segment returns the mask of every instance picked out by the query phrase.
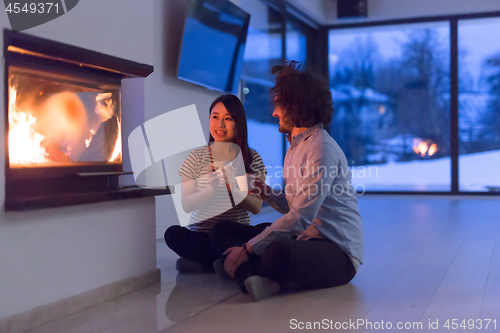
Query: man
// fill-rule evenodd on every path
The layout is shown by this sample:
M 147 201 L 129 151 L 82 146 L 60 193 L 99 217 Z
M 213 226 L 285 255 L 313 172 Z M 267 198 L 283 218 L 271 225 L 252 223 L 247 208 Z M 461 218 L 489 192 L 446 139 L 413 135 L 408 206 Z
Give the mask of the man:
M 279 131 L 287 134 L 290 147 L 285 157 L 283 172 L 285 186 L 284 193 L 276 193 L 258 178 L 253 180 L 252 195 L 259 195 L 274 208 L 285 214 L 264 230 L 229 222 L 221 222 L 212 229 L 211 241 L 228 274 L 235 278 L 243 293 L 249 292 L 255 301 L 276 294 L 282 289 L 310 289 L 331 287 L 346 284 L 354 277 L 363 259 L 363 239 L 361 219 L 358 208 L 356 195 L 351 184 L 351 175 L 345 155 L 335 141 L 322 127 L 331 121 L 333 112 L 332 99 L 329 89 L 307 72 L 299 72 L 300 65 L 293 60 L 285 66 L 275 66 L 272 71 L 276 76 L 276 86 L 271 89 L 275 106 L 273 116 L 279 119 Z

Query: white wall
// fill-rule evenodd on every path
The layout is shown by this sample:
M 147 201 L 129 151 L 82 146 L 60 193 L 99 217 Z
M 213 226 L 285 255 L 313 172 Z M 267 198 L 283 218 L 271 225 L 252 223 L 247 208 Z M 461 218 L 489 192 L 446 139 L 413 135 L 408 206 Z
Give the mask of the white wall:
M 145 273 L 156 268 L 154 197 L 24 212 L 5 212 L 3 206 L 0 213 L 0 319 L 16 314 L 106 285 L 129 277 Z M 25 31 L 27 33 L 87 48 L 138 62 L 151 64 L 153 60 L 153 2 L 130 0 L 87 0 L 79 2 L 77 6 L 66 14 L 48 23 Z M 5 138 L 0 134 L 0 203 L 4 204 L 4 154 Z M 1 28 L 11 28 L 4 10 L 0 10 Z M 138 126 L 144 118 L 144 110 L 136 110 Z M 0 106 L 4 103 L 3 76 L 0 85 Z M 4 117 L 0 117 L 0 128 L 4 128 Z
M 322 24 L 339 24 L 396 19 L 429 16 L 457 14 L 474 13 L 500 10 L 500 1 L 496 0 L 367 0 L 368 14 L 368 18 L 362 19 L 337 19 L 337 0 L 286 0 L 310 15 L 311 17 L 315 18 Z

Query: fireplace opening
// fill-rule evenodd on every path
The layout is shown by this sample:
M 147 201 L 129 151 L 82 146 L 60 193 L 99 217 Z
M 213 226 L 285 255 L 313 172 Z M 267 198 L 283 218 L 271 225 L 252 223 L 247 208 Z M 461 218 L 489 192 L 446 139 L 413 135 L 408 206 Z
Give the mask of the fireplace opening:
M 8 111 L 9 127 L 9 162 L 11 168 L 49 167 L 100 164 L 122 164 L 120 112 L 120 86 L 112 84 L 102 84 L 81 78 L 15 67 L 9 67 L 9 107 Z
M 6 139 L 5 154 L 5 210 L 35 209 L 166 194 L 171 193 L 169 188 L 154 191 L 133 186 L 119 187 L 119 176 L 132 173 L 124 172 L 122 161 L 122 79 L 149 76 L 154 67 L 90 50 L 21 33 L 4 30 L 4 51 L 5 66 L 4 70 L 5 132 Z

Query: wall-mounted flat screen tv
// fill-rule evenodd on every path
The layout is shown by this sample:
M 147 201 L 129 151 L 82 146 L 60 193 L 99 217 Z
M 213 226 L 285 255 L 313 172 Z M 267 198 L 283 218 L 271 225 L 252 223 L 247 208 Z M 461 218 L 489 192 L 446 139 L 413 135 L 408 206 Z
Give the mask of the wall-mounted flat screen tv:
M 215 90 L 237 94 L 238 85 L 242 68 L 244 52 L 250 18 L 249 14 L 228 0 L 189 0 L 178 67 L 178 78 L 190 82 Z

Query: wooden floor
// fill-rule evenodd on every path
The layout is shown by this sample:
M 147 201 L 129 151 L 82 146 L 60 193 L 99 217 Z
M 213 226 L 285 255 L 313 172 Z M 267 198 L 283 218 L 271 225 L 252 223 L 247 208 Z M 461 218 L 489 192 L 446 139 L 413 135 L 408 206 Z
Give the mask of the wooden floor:
M 336 329 L 343 325 L 343 331 L 368 332 L 394 331 L 415 332 L 427 331 L 440 332 L 464 331 L 469 332 L 495 332 L 500 330 L 500 198 L 396 196 L 364 196 L 359 199 L 365 238 L 365 260 L 356 277 L 346 286 L 312 291 L 278 295 L 256 303 L 251 302 L 247 295 L 239 294 L 169 328 L 166 332 L 278 332 L 299 331 L 301 327 Z M 449 319 L 450 330 L 444 327 Z M 458 330 L 450 329 L 455 322 Z M 486 330 L 487 319 L 492 320 Z M 466 324 L 467 330 L 459 326 Z M 483 327 L 478 331 L 480 322 Z M 261 220 L 269 216 L 262 215 Z M 397 329 L 398 322 L 402 329 Z

